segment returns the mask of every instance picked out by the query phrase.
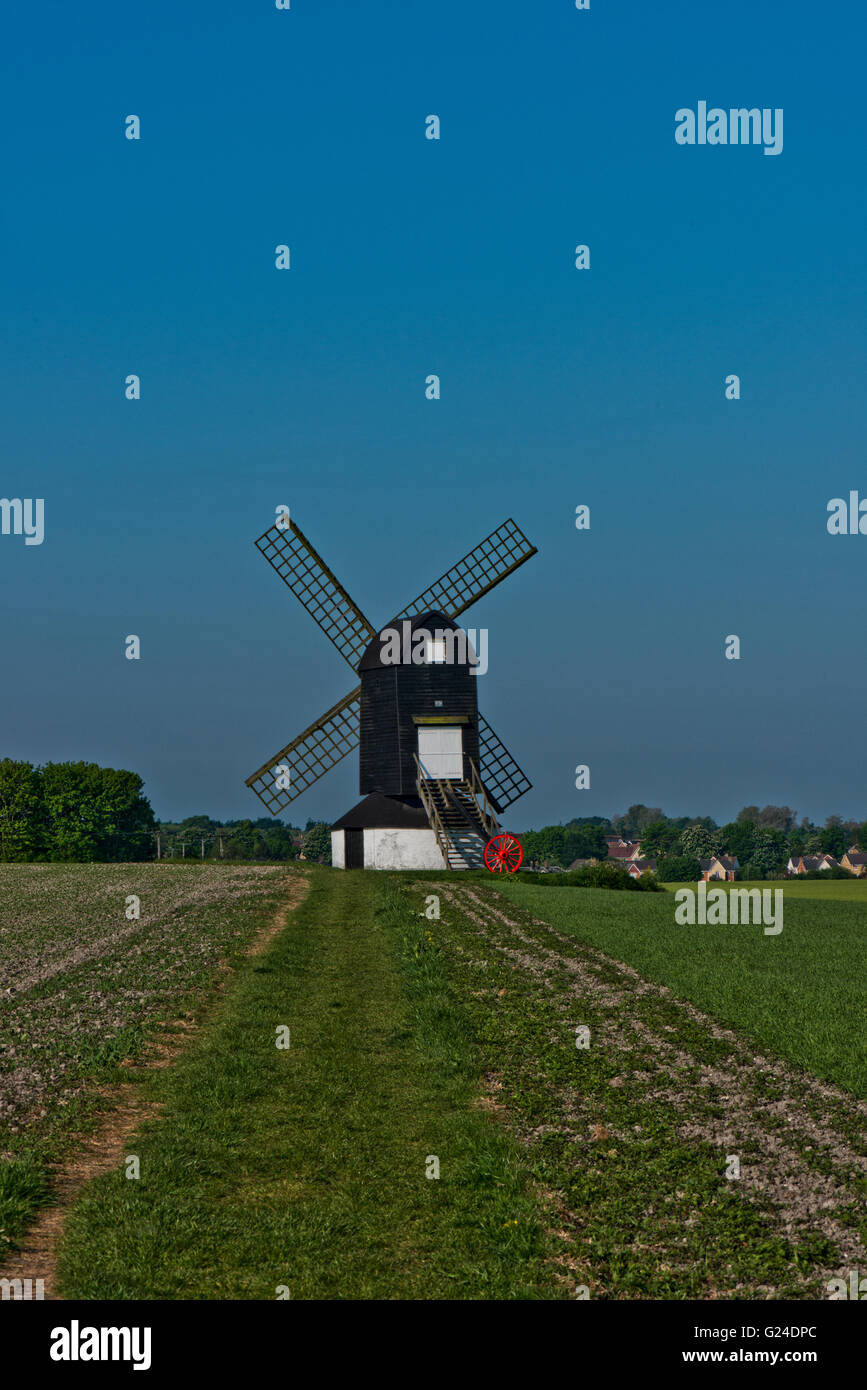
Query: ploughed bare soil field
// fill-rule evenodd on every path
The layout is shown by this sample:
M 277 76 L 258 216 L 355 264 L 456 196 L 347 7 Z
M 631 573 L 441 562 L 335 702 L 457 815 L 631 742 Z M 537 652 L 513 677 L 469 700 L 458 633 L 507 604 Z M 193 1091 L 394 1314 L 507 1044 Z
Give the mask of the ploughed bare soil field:
M 50 1195 L 50 1167 L 79 1140 L 105 1105 L 117 1068 L 143 1054 L 148 1030 L 194 1013 L 198 993 L 263 930 L 286 895 L 287 872 L 283 867 L 157 863 L 104 865 L 5 865 L 0 868 L 0 1253 Z

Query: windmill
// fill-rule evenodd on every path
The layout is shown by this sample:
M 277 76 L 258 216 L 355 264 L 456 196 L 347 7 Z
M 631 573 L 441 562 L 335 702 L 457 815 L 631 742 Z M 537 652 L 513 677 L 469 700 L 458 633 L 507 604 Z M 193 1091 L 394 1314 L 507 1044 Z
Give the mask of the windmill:
M 285 513 L 254 543 L 362 681 L 246 780 L 272 815 L 282 811 L 360 744 L 360 790 L 364 799 L 332 826 L 332 863 L 344 868 L 466 868 L 481 865 L 486 843 L 494 836 L 504 865 L 498 816 L 532 785 L 477 708 L 477 657 L 455 619 L 538 552 L 510 518 L 400 611 L 384 629 L 375 630 L 294 521 Z

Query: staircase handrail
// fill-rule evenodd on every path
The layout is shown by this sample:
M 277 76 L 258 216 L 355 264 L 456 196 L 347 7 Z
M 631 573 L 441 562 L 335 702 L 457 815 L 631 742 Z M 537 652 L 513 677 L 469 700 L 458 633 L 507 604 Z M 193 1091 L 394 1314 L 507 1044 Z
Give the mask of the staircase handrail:
M 478 808 L 481 820 L 488 835 L 493 836 L 499 831 L 500 827 L 495 815 L 494 810 L 480 777 L 479 773 L 472 759 L 468 757 L 467 761 L 470 769 L 470 780 L 466 785 Z
M 427 791 L 426 784 L 427 779 L 423 777 L 422 769 L 417 755 L 413 754 L 417 775 L 417 789 L 431 827 L 434 831 L 436 839 L 444 860 L 445 868 L 450 867 L 450 863 L 448 849 L 449 841 L 434 802 Z

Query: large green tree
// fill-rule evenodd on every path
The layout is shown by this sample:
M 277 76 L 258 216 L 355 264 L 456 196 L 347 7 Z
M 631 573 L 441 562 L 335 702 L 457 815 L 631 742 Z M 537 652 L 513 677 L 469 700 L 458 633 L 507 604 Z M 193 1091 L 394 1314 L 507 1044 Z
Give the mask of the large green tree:
M 762 810 L 755 806 L 748 806 L 742 809 L 737 816 L 737 821 L 750 821 L 759 827 L 779 830 L 785 833 L 789 832 L 795 825 L 797 813 L 787 806 L 766 805 Z
M 698 859 L 691 856 L 669 856 L 661 859 L 657 866 L 657 876 L 661 882 L 687 882 L 696 883 L 701 879 L 701 871 Z
M 606 831 L 604 825 L 597 822 L 583 822 L 573 821 L 563 827 L 563 836 L 560 850 L 562 858 L 558 860 L 565 868 L 576 859 L 603 859 L 607 858 Z
M 126 770 L 102 768 L 92 762 L 47 763 L 38 773 L 45 832 L 45 851 L 48 859 L 64 861 L 118 861 L 151 858 L 154 851 L 150 832 L 154 824 L 153 811 L 142 793 L 143 781 L 137 774 Z
M 663 818 L 648 824 L 641 834 L 641 853 L 643 858 L 657 858 L 673 855 L 677 853 L 683 827 L 681 822 Z
M 40 849 L 41 815 L 38 774 L 29 762 L 3 758 L 0 762 L 0 860 L 5 862 L 35 859 Z
M 718 831 L 708 829 L 704 824 L 694 824 L 684 829 L 680 837 L 680 855 L 690 857 L 697 860 L 709 858 L 720 853 L 720 836 Z
M 645 827 L 664 818 L 664 814 L 661 808 L 651 808 L 639 803 L 630 806 L 624 814 L 612 820 L 611 825 L 614 833 L 626 839 L 641 839 Z
M 849 845 L 850 839 L 843 825 L 827 825 L 818 831 L 818 841 L 821 852 L 829 854 L 838 859 L 842 857 Z
M 261 857 L 261 836 L 250 819 L 246 819 L 227 823 L 227 827 L 231 832 L 225 847 L 225 857 L 237 859 L 253 859 Z
M 756 830 L 755 823 L 749 820 L 739 820 L 723 826 L 718 834 L 725 852 L 738 858 L 740 865 L 744 864 L 750 861 Z
M 762 875 L 782 870 L 787 862 L 789 853 L 787 839 L 782 831 L 769 827 L 756 829 L 751 862 L 754 868 L 761 870 Z
M 303 845 L 303 851 L 306 859 L 316 861 L 327 864 L 331 864 L 331 832 L 329 824 L 322 822 L 314 822 L 310 821 L 305 830 Z
M 104 861 L 127 862 L 151 859 L 155 853 L 152 832 L 156 821 L 149 801 L 143 794 L 143 780 L 137 773 L 121 769 L 101 769 L 101 790 L 103 805 L 109 819 L 109 824 L 98 848 L 98 857 Z
M 808 837 L 807 833 L 803 829 L 799 828 L 790 832 L 788 839 L 788 845 L 790 853 L 796 857 L 806 852 Z
M 291 828 L 279 822 L 269 825 L 264 825 L 260 819 L 256 824 L 262 849 L 262 857 L 275 860 L 288 860 L 298 857 L 293 834 Z

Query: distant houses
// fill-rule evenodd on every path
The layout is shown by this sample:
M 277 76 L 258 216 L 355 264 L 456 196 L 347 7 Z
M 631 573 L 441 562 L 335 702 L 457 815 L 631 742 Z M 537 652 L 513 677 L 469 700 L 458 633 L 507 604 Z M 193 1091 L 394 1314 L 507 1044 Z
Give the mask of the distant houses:
M 786 866 L 786 873 L 790 875 L 803 875 L 812 871 L 825 871 L 835 867 L 840 867 L 840 863 L 832 856 L 828 854 L 820 854 L 816 855 L 791 855 Z
M 631 878 L 637 879 L 645 872 L 656 872 L 657 860 L 631 856 L 627 857 L 623 854 L 609 854 L 608 863 L 613 862 L 626 871 Z M 575 870 L 599 863 L 598 858 L 589 859 L 583 858 L 574 860 L 568 867 L 570 871 Z M 636 849 L 638 842 L 633 843 L 612 841 L 620 849 Z
M 827 871 L 841 868 L 854 876 L 867 878 L 867 853 L 853 846 L 838 859 L 827 853 L 791 855 L 785 867 L 786 876 L 802 876 L 812 871 Z M 635 880 L 647 872 L 657 873 L 658 860 L 641 855 L 641 840 L 629 840 L 619 836 L 607 836 L 606 840 L 607 862 L 616 864 Z M 735 882 L 742 869 L 736 855 L 718 854 L 699 860 L 701 881 Z M 595 858 L 577 858 L 568 865 L 570 872 L 601 862 Z M 554 870 L 556 866 L 546 862 L 542 870 Z
M 786 871 L 790 876 L 803 875 L 809 872 L 822 872 L 837 868 L 842 868 L 858 878 L 867 876 L 867 854 L 854 846 L 844 853 L 839 861 L 830 854 L 822 853 L 815 855 L 792 855 L 787 863 Z
M 840 862 L 842 867 L 858 877 L 863 877 L 867 876 L 867 853 L 862 852 L 853 847 L 845 852 Z
M 631 878 L 636 879 L 646 872 L 656 873 L 657 867 L 657 860 L 641 856 L 641 840 L 631 841 L 616 836 L 606 838 L 609 861 L 615 862 L 628 873 Z
M 626 866 L 627 873 L 633 878 L 639 878 L 643 872 L 649 872 L 656 873 L 657 863 L 656 859 L 635 858 L 629 861 Z
M 619 862 L 625 867 L 627 863 L 637 861 L 640 857 L 641 841 L 628 841 L 620 837 L 606 837 L 606 842 L 609 859 Z
M 739 866 L 739 862 L 736 856 L 732 857 L 720 855 L 699 861 L 702 881 L 706 882 L 711 880 L 734 881 Z
M 611 837 L 606 840 L 609 859 L 620 864 L 633 878 L 639 878 L 642 872 L 657 872 L 657 860 L 641 856 L 641 841 L 628 841 L 618 837 Z M 734 881 L 740 863 L 736 856 L 714 855 L 707 859 L 700 860 L 701 877 L 703 881 L 715 880 Z

